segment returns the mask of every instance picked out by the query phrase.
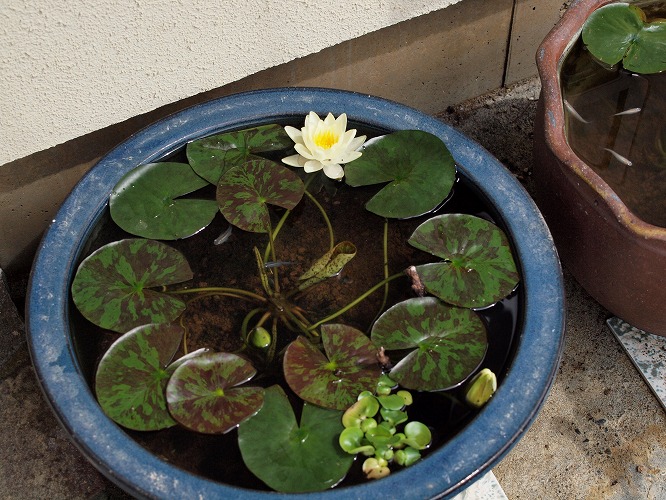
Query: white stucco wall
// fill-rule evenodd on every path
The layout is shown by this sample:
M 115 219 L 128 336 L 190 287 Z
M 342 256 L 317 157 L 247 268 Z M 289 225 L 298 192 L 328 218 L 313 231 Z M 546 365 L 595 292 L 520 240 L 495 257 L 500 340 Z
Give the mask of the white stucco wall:
M 0 7 L 0 165 L 189 96 L 218 87 L 259 71 L 379 29 L 456 3 L 461 0 L 106 0 L 2 0 Z

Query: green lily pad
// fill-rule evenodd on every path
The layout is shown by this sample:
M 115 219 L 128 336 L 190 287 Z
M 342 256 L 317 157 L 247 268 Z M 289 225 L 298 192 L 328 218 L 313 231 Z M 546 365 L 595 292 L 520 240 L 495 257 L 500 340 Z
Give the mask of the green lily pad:
M 410 389 L 430 391 L 448 389 L 459 384 L 472 374 L 482 361 L 488 346 L 486 329 L 483 322 L 473 310 L 448 306 L 433 297 L 420 297 L 403 301 L 388 309 L 373 325 L 371 336 L 373 343 L 378 346 L 382 346 L 388 351 L 412 350 L 391 369 L 390 376 L 404 387 Z
M 364 391 L 373 391 L 382 372 L 376 358 L 377 349 L 363 332 L 343 324 L 326 324 L 321 327 L 321 334 L 325 355 L 304 337 L 297 338 L 287 347 L 283 361 L 285 379 L 292 390 L 305 401 L 327 408 L 345 410 L 355 402 L 358 394 Z
M 186 150 L 186 154 L 190 165 L 196 173 L 216 186 L 221 176 L 230 168 L 241 165 L 249 159 L 258 159 L 255 154 L 260 153 L 283 150 L 293 147 L 293 142 L 286 133 L 283 126 L 273 124 L 232 132 L 228 132 L 199 139 L 188 144 Z
M 165 162 L 163 163 L 152 163 L 140 166 L 125 175 L 115 186 L 110 197 L 109 204 L 111 216 L 118 226 L 129 233 L 146 238 L 166 240 L 174 240 L 188 237 L 198 232 L 209 224 L 217 213 L 217 205 L 214 199 L 179 198 L 208 185 L 207 181 L 198 176 L 189 165 L 183 163 Z
M 638 73 L 656 73 L 666 70 L 666 20 L 660 20 L 649 23 L 645 23 L 645 14 L 639 7 L 625 3 L 612 3 L 599 8 L 590 15 L 584 25 L 582 33 L 583 41 L 594 56 L 606 64 L 612 65 L 621 61 L 626 70 Z
M 497 226 L 481 218 L 464 214 L 446 214 L 431 218 L 419 226 L 408 240 L 410 244 L 445 260 L 440 262 L 416 266 L 416 270 L 426 290 L 448 303 L 463 307 L 480 308 L 494 304 L 511 293 L 520 279 L 507 237 Z
M 234 167 L 227 171 L 220 179 L 217 191 L 217 198 L 220 210 L 229 223 L 246 231 L 265 233 L 269 231 L 271 223 L 267 203 L 291 210 L 300 202 L 304 192 L 304 185 L 300 178 L 289 169 L 269 160 L 262 159 L 249 161 L 240 166 Z
M 423 131 L 410 130 L 395 132 L 375 139 L 367 143 L 360 158 L 346 165 L 345 178 L 348 186 L 362 186 L 389 182 L 365 205 L 368 210 L 381 216 L 391 218 L 405 218 L 417 216 L 430 212 L 443 202 L 449 194 L 455 181 L 455 162 L 447 147 L 438 137 Z
M 303 407 L 299 426 L 286 394 L 279 386 L 272 386 L 266 390 L 263 406 L 256 415 L 239 425 L 238 442 L 243 459 L 247 467 L 261 480 L 267 485 L 278 492 L 297 493 L 320 491 L 331 488 L 342 480 L 353 463 L 354 457 L 344 452 L 338 445 L 338 436 L 342 431 L 341 412 L 329 410 L 305 403 Z
M 98 401 L 104 412 L 117 423 L 129 429 L 145 431 L 164 429 L 176 425 L 167 408 L 165 391 L 171 372 L 167 367 L 177 350 L 183 337 L 183 329 L 177 325 L 167 324 L 151 324 L 138 327 L 121 336 L 114 342 L 101 359 L 96 373 L 95 388 Z
M 336 245 L 330 250 L 316 261 L 305 273 L 299 277 L 299 290 L 304 290 L 311 286 L 327 279 L 338 275 L 344 267 L 356 254 L 356 246 L 347 240 Z
M 168 323 L 177 318 L 185 309 L 185 304 L 181 299 L 152 289 L 158 287 L 180 283 L 192 279 L 193 274 L 184 256 L 178 251 L 160 242 L 142 239 L 125 239 L 105 245 L 82 261 L 72 282 L 72 295 L 74 303 L 86 319 L 103 328 L 123 333 L 137 326 L 150 323 Z
M 236 387 L 251 379 L 257 373 L 250 362 L 238 355 L 227 353 L 208 353 L 196 357 L 180 365 L 174 372 L 166 387 L 166 397 L 170 413 L 179 423 L 190 429 L 201 433 L 216 434 L 226 433 L 257 412 L 263 403 L 264 388 L 258 387 Z

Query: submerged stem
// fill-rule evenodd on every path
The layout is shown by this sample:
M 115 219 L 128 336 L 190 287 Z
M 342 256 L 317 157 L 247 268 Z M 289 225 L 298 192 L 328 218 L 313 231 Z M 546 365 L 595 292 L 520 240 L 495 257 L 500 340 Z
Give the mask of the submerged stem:
M 192 294 L 197 293 L 206 294 L 195 298 L 197 299 L 206 296 L 220 295 L 243 299 L 252 299 L 263 303 L 268 302 L 266 298 L 262 296 L 246 290 L 226 287 L 202 287 L 200 288 L 194 288 L 178 290 L 174 290 L 165 292 L 171 294 Z
M 385 218 L 384 221 L 383 244 L 383 267 L 384 277 L 385 281 L 389 276 L 388 255 L 388 219 Z M 381 314 L 386 304 L 388 299 L 389 289 L 389 284 L 387 281 L 384 286 L 384 293 L 383 297 L 382 302 L 377 313 L 372 321 L 368 327 L 368 331 L 369 330 Z
M 397 273 L 382 280 L 367 291 L 345 306 L 339 310 L 314 324 L 307 328 L 309 330 L 313 330 L 325 323 L 332 320 L 346 312 L 357 305 L 381 287 L 398 278 L 404 276 L 404 273 Z
M 330 221 L 324 208 L 323 207 L 310 192 L 306 190 L 304 193 L 313 203 L 319 210 L 323 217 L 327 227 L 329 234 L 329 250 L 333 249 L 335 242 L 334 234 L 331 222 Z
M 271 257 L 273 262 L 277 262 L 277 259 L 275 249 L 275 243 L 274 234 L 269 224 L 268 232 L 269 236 L 269 242 L 271 253 Z M 280 293 L 279 274 L 278 267 L 271 269 L 274 276 L 274 284 L 273 288 L 276 295 Z M 262 262 L 262 267 L 265 273 L 265 268 Z

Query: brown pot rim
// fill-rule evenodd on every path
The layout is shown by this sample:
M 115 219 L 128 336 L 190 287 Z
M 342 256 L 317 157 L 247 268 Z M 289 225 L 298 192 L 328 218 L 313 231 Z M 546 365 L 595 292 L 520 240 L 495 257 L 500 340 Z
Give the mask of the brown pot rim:
M 585 19 L 597 8 L 613 2 L 613 0 L 575 0 L 570 6 L 556 26 L 551 30 L 539 47 L 537 53 L 537 65 L 542 87 L 541 91 L 544 107 L 544 131 L 546 143 L 550 149 L 560 153 L 562 162 L 586 183 L 607 205 L 620 225 L 627 231 L 646 239 L 666 240 L 666 228 L 654 225 L 644 221 L 630 210 L 610 186 L 583 161 L 573 151 L 566 140 L 564 110 L 560 81 L 560 69 L 562 60 L 579 36 Z

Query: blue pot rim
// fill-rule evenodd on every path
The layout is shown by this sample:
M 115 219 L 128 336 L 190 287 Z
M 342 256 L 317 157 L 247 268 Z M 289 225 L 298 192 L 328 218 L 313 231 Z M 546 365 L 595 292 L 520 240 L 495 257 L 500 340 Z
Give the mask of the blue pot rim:
M 415 109 L 380 98 L 352 92 L 314 88 L 280 88 L 236 94 L 196 105 L 154 123 L 120 144 L 87 173 L 64 202 L 43 239 L 34 262 L 30 280 L 26 316 L 29 346 L 38 379 L 54 412 L 84 455 L 108 478 L 135 496 L 153 498 L 257 498 L 285 496 L 278 493 L 241 489 L 203 479 L 163 461 L 136 443 L 101 411 L 79 367 L 69 333 L 69 286 L 85 240 L 106 207 L 110 191 L 123 174 L 138 165 L 158 159 L 193 140 L 226 129 L 293 118 L 300 122 L 309 111 L 338 114 L 345 112 L 350 120 L 381 129 L 420 129 L 438 136 L 448 145 L 461 171 L 495 207 L 510 234 L 523 273 L 524 317 L 515 357 L 496 394 L 473 421 L 445 445 L 414 466 L 379 481 L 307 495 L 312 498 L 445 497 L 459 492 L 492 468 L 510 450 L 531 425 L 544 402 L 553 383 L 563 347 L 565 304 L 560 264 L 550 233 L 534 202 L 506 168 L 475 142 L 451 127 Z

